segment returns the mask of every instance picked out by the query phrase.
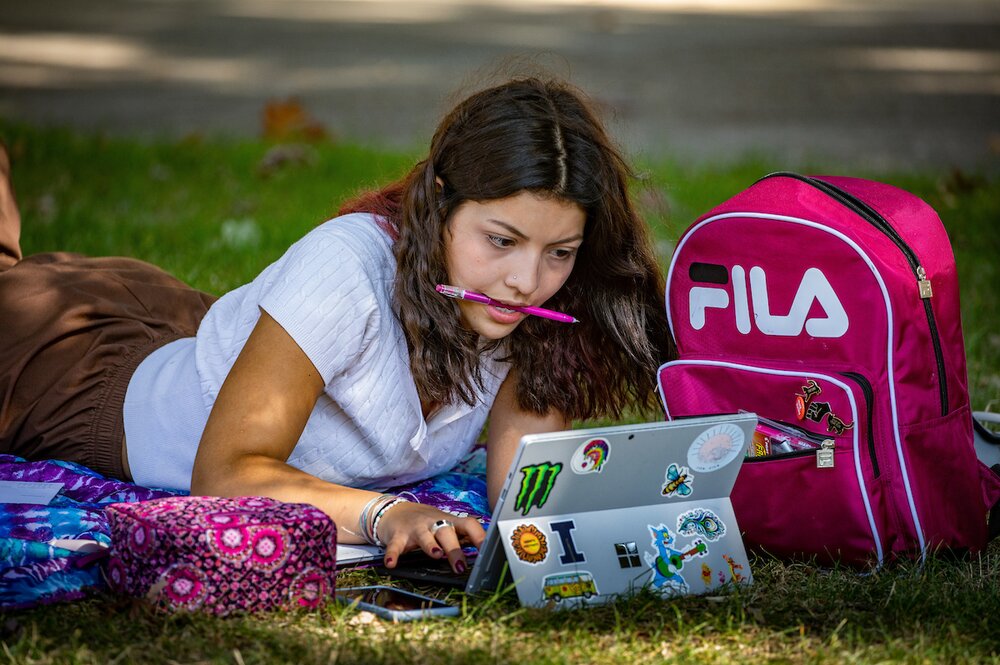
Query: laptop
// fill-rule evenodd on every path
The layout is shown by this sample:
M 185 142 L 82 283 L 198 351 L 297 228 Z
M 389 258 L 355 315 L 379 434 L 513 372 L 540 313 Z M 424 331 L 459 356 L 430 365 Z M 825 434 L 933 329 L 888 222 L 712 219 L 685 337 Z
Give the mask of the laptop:
M 464 589 L 470 593 L 492 590 L 501 584 L 505 561 L 522 606 L 565 608 L 601 604 L 646 588 L 666 596 L 702 594 L 729 582 L 752 583 L 750 567 L 729 496 L 757 423 L 756 414 L 739 414 L 528 435 L 522 438 L 483 543 Z

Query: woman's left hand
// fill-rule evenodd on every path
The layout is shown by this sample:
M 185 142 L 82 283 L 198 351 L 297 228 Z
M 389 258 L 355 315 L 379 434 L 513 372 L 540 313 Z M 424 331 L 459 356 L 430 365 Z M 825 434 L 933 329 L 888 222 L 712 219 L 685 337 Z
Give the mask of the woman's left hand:
M 451 567 L 458 574 L 464 573 L 468 566 L 461 544 L 462 539 L 478 548 L 485 538 L 485 532 L 477 520 L 471 517 L 460 518 L 429 506 L 410 502 L 403 502 L 390 507 L 378 522 L 378 536 L 386 545 L 384 562 L 387 568 L 394 568 L 402 553 L 420 548 L 429 556 L 436 559 L 447 557 Z

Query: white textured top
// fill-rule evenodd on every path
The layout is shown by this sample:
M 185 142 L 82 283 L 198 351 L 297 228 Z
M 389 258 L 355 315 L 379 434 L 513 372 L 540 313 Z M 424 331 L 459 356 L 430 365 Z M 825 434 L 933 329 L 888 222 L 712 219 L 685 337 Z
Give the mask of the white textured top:
M 143 485 L 189 490 L 195 452 L 209 412 L 223 382 L 263 310 L 284 328 L 311 360 L 326 385 L 287 463 L 330 482 L 359 488 L 382 489 L 419 480 L 452 468 L 477 440 L 509 366 L 490 357 L 483 360 L 484 387 L 473 408 L 463 403 L 445 405 L 425 421 L 410 370 L 405 338 L 393 308 L 392 285 L 396 267 L 389 238 L 369 214 L 352 214 L 328 221 L 307 234 L 251 282 L 223 296 L 210 308 L 194 339 L 181 339 L 157 350 L 141 363 L 129 384 L 123 409 L 129 462 L 134 480 Z

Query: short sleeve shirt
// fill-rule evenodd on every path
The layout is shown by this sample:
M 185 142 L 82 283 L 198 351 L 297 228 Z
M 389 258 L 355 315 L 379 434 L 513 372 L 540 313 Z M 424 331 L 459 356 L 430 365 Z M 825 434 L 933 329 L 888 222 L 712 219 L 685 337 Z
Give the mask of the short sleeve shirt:
M 462 403 L 445 405 L 425 421 L 410 369 L 406 341 L 392 299 L 395 265 L 390 238 L 369 214 L 352 214 L 328 221 L 307 234 L 250 283 L 223 296 L 210 309 L 200 327 L 193 345 L 174 342 L 177 357 L 186 354 L 195 365 L 199 386 L 178 386 L 181 391 L 199 390 L 204 412 L 191 415 L 201 423 L 188 424 L 183 440 L 184 454 L 171 453 L 170 483 L 149 483 L 173 488 L 186 476 L 187 488 L 201 430 L 223 382 L 263 309 L 291 336 L 323 377 L 324 389 L 287 463 L 329 482 L 360 488 L 381 489 L 413 482 L 450 469 L 470 450 L 482 429 L 509 366 L 493 356 L 482 358 L 484 384 L 472 406 Z M 152 467 L 133 456 L 156 456 L 156 451 L 134 440 L 126 417 L 126 432 L 130 461 L 137 482 L 143 481 L 135 471 Z M 142 393 L 141 385 L 155 386 L 156 367 L 164 363 L 152 362 L 144 373 L 145 360 L 130 383 L 129 392 Z M 146 441 L 157 433 L 143 432 Z M 161 360 L 171 355 L 157 352 Z M 174 414 L 163 422 L 178 420 Z

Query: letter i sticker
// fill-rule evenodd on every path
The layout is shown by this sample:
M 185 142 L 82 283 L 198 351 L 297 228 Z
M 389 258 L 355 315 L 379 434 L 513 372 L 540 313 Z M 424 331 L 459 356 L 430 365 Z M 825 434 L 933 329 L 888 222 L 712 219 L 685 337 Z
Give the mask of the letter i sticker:
M 566 565 L 576 563 L 581 563 L 586 561 L 585 555 L 576 548 L 572 533 L 575 528 L 575 523 L 573 519 L 549 524 L 549 528 L 559 534 L 563 552 L 560 556 L 560 563 Z

